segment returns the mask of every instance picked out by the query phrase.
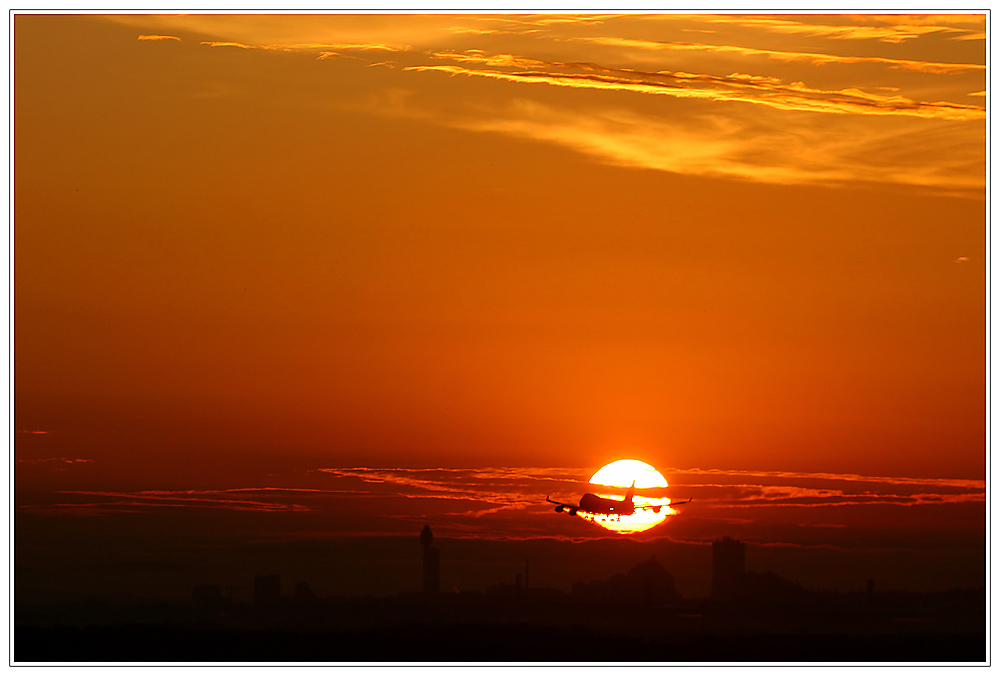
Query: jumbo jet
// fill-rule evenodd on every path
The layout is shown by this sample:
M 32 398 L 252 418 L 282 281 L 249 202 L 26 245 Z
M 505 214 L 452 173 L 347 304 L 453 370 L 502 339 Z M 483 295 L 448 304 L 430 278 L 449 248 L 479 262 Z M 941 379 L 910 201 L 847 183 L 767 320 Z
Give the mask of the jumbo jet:
M 614 515 L 618 517 L 632 515 L 638 510 L 650 509 L 657 513 L 664 507 L 671 507 L 691 502 L 693 498 L 680 502 L 673 502 L 667 505 L 642 505 L 636 506 L 633 501 L 635 489 L 634 480 L 622 501 L 611 498 L 603 498 L 590 493 L 583 495 L 579 505 L 574 505 L 553 501 L 546 495 L 546 501 L 556 505 L 555 511 L 560 513 L 568 509 L 570 516 L 576 515 L 578 511 L 594 515 Z

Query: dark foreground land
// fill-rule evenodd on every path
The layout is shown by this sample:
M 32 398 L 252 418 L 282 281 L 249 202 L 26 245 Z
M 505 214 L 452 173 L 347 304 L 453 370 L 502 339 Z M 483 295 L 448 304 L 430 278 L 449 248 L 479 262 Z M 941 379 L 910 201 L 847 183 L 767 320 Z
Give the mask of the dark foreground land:
M 720 604 L 707 601 L 684 601 L 667 605 L 580 598 L 548 590 L 525 590 L 505 595 L 463 594 L 411 595 L 388 598 L 286 599 L 273 607 L 244 606 L 198 607 L 161 604 L 118 610 L 96 604 L 61 609 L 19 608 L 16 616 L 14 658 L 18 662 L 675 662 L 986 662 L 985 590 L 866 599 L 861 596 L 813 597 L 789 604 Z
M 130 625 L 77 628 L 28 628 L 20 630 L 15 653 L 16 661 L 70 662 L 296 662 L 605 662 L 777 662 L 983 662 L 986 658 L 986 635 L 908 633 L 883 636 L 746 634 L 648 638 L 603 633 L 586 627 L 542 627 L 523 622 L 502 624 L 399 625 L 375 630 L 309 633 L 275 629 L 241 630 L 149 625 Z

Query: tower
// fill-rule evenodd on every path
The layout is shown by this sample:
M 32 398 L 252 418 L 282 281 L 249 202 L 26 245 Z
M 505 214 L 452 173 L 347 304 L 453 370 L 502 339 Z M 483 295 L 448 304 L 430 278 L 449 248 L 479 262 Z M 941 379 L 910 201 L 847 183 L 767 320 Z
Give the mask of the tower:
M 716 600 L 732 600 L 741 596 L 744 590 L 745 574 L 745 543 L 726 537 L 712 543 L 712 584 L 711 597 Z
M 438 594 L 440 583 L 439 558 L 439 550 L 431 546 L 433 541 L 433 535 L 429 526 L 425 525 L 420 535 L 420 541 L 423 547 L 423 582 L 422 589 L 425 594 Z

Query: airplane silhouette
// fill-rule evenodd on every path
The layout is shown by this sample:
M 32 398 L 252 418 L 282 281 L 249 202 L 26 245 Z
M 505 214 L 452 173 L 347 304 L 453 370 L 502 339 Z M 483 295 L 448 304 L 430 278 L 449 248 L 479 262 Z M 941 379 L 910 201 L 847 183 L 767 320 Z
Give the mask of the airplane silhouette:
M 553 501 L 546 495 L 546 501 L 556 505 L 555 511 L 560 513 L 568 509 L 570 516 L 576 515 L 578 511 L 594 515 L 615 515 L 619 517 L 631 515 L 638 510 L 650 509 L 657 513 L 664 507 L 669 507 L 689 503 L 694 499 L 678 502 L 673 502 L 668 505 L 644 505 L 636 506 L 633 501 L 635 489 L 634 480 L 622 501 L 610 498 L 602 498 L 590 493 L 583 495 L 579 505 L 575 505 Z

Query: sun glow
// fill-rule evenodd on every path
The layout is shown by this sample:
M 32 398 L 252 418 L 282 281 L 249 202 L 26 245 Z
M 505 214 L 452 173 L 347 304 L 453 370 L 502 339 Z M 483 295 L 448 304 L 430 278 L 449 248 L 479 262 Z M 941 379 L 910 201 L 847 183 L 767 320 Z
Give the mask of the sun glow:
M 636 488 L 668 487 L 667 481 L 655 468 L 648 464 L 637 460 L 624 459 L 610 463 L 599 470 L 591 477 L 590 483 L 595 484 L 627 488 L 635 481 Z
M 591 477 L 590 482 L 594 487 L 594 492 L 598 497 L 620 499 L 634 481 L 637 491 L 632 500 L 637 508 L 635 514 L 618 516 L 589 515 L 585 517 L 602 527 L 623 534 L 642 532 L 654 527 L 676 512 L 669 507 L 670 499 L 645 497 L 638 493 L 639 489 L 652 488 L 666 488 L 668 484 L 665 478 L 651 465 L 637 460 L 623 459 L 605 465 Z M 661 507 L 658 512 L 651 509 L 638 509 L 644 506 L 654 506 Z M 622 491 L 608 492 L 607 487 L 615 487 Z

